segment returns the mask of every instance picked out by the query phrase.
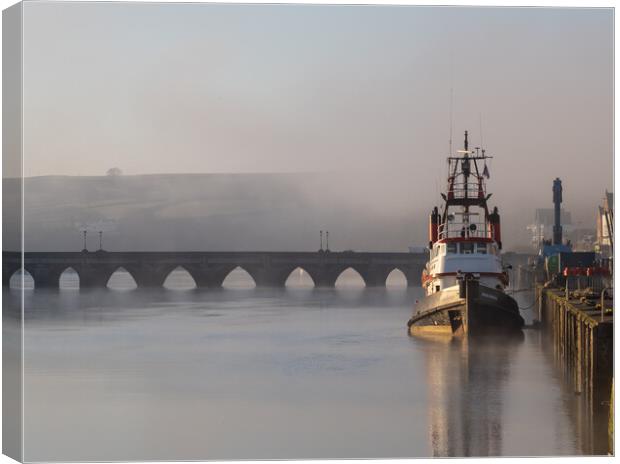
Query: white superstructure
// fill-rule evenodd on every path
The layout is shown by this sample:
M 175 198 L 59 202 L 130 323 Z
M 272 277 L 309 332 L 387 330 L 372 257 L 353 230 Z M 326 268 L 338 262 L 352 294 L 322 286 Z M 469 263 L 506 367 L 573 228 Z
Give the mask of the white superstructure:
M 447 193 L 442 195 L 445 202 L 441 212 L 436 206 L 430 216 L 429 235 L 430 256 L 422 277 L 422 283 L 427 295 L 432 294 L 457 285 L 456 275 L 470 273 L 478 275 L 481 285 L 502 291 L 508 283 L 507 273 L 503 270 L 500 256 L 501 242 L 500 220 L 497 208 L 490 212 L 487 205 L 490 195 L 486 194 L 484 177 L 488 177 L 486 162 L 490 157 L 477 147 L 473 152 L 468 149 L 467 132 L 465 132 L 464 150 L 458 150 L 460 156 L 448 157 L 449 173 Z M 484 163 L 484 169 L 479 164 Z

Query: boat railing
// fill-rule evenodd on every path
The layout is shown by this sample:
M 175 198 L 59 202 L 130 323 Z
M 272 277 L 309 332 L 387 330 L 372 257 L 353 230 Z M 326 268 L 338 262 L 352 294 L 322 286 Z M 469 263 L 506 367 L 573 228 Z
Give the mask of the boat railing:
M 467 223 L 450 221 L 439 225 L 438 236 L 439 239 L 455 238 L 483 238 L 487 239 L 492 238 L 488 227 L 485 222 L 471 222 Z
M 448 191 L 448 198 L 450 199 L 457 198 L 455 199 L 468 198 L 483 198 L 485 194 L 484 184 L 479 184 L 478 182 L 474 183 L 454 182 L 449 186 Z

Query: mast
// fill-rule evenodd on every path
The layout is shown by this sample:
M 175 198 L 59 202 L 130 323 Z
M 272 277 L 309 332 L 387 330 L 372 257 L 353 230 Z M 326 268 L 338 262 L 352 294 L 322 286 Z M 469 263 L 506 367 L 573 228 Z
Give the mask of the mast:
M 464 131 L 463 149 L 457 151 L 456 155 L 449 155 L 448 160 L 449 167 L 448 188 L 446 194 L 441 194 L 445 202 L 440 221 L 438 238 L 477 237 L 490 239 L 493 235 L 490 231 L 488 236 L 485 232 L 488 228 L 490 219 L 487 201 L 490 196 L 486 194 L 482 170 L 477 163 L 493 157 L 487 156 L 484 149 L 476 146 L 475 151 L 470 151 L 468 131 Z M 480 215 L 480 220 L 472 222 L 472 217 Z M 481 208 L 480 212 L 476 211 L 472 212 L 472 208 Z M 455 220 L 456 215 L 460 220 Z M 459 207 L 457 211 L 453 209 Z
M 464 177 L 464 197 L 467 201 L 468 197 L 468 181 L 470 173 L 470 166 L 468 148 L 468 132 L 466 129 L 464 136 L 464 158 L 462 162 L 462 170 Z M 466 232 L 469 225 L 469 207 L 467 203 L 464 205 L 463 216 L 463 221 Z

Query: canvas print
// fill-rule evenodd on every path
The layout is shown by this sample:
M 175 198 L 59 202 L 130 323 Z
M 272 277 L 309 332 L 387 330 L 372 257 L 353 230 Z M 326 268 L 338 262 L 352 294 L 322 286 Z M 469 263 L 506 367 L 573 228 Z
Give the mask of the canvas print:
M 3 453 L 23 462 L 559 456 L 602 456 L 614 454 L 613 309 L 614 194 L 613 189 L 613 8 L 90 2 L 25 1 L 3 10 Z

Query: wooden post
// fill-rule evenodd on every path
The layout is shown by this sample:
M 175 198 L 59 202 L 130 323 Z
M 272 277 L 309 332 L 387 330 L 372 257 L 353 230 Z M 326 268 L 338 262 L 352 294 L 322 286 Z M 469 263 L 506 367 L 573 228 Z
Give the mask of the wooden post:
M 612 378 L 610 401 L 609 417 L 608 422 L 608 450 L 609 454 L 613 455 L 614 451 L 614 440 L 613 442 L 614 436 L 614 378 Z
M 542 306 L 543 296 L 543 292 L 542 288 L 538 288 L 539 292 L 538 299 L 539 297 L 538 306 L 538 319 L 541 325 L 543 325 L 542 314 Z
M 590 327 L 590 348 L 589 352 L 590 362 L 590 376 L 589 380 L 590 386 L 590 391 L 594 393 L 594 374 L 596 367 L 596 341 L 595 337 L 594 328 Z
M 564 308 L 562 303 L 558 304 L 560 310 L 561 328 L 560 338 L 561 342 L 560 356 L 562 361 L 565 359 L 566 343 L 566 312 Z M 564 370 L 565 373 L 565 369 Z
M 577 347 L 576 378 L 576 393 L 582 393 L 582 367 L 583 357 L 582 348 L 583 350 L 582 341 L 582 322 L 583 321 L 579 320 L 577 326 L 577 337 L 576 335 L 577 343 Z

